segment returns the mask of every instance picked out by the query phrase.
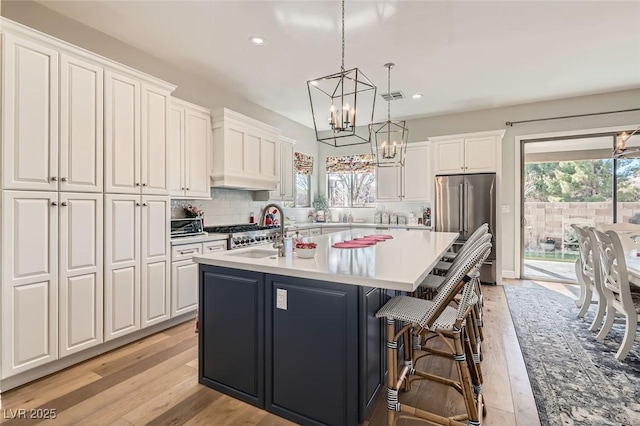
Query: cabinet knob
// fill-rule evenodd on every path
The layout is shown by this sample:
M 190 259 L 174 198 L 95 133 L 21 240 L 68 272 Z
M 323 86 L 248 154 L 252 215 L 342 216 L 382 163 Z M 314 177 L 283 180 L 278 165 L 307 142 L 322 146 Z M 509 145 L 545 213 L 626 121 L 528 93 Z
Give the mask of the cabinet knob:
M 147 186 L 147 184 L 145 183 L 143 183 L 142 186 Z
M 138 202 L 136 202 L 136 206 L 140 206 L 141 204 Z
M 186 189 L 187 191 L 191 189 L 187 187 Z
M 184 186 L 183 188 L 182 186 L 181 190 L 185 190 Z
M 68 203 L 67 202 L 63 202 L 62 201 L 61 206 L 66 206 L 64 207 L 68 206 Z
M 140 183 L 136 182 L 135 185 L 136 186 L 138 187 L 141 186 Z
M 68 179 L 66 177 L 62 177 L 61 180 L 63 182 L 67 182 Z
M 142 206 L 148 206 L 148 204 L 147 203 L 143 203 Z
M 58 203 L 54 201 L 52 202 L 51 203 L 52 206 L 57 206 L 58 204 Z
M 54 182 L 57 181 L 57 177 L 56 176 L 52 176 L 51 178 L 50 176 L 50 181 Z

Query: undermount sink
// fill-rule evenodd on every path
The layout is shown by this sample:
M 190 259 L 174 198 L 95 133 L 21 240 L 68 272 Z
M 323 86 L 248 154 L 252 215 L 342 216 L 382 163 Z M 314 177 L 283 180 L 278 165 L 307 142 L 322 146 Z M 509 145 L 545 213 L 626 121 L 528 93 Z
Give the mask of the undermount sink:
M 244 252 L 234 253 L 229 253 L 228 256 L 233 256 L 251 258 L 262 258 L 272 256 L 278 256 L 278 252 L 273 250 L 256 249 L 252 249 Z

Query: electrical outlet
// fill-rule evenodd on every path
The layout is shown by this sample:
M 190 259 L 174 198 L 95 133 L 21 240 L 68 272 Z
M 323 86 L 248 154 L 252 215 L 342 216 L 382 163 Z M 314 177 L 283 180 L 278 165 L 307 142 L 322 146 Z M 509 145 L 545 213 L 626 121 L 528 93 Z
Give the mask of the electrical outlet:
M 501 208 L 501 212 L 504 213 L 510 213 L 510 205 L 502 205 Z
M 283 289 L 277 289 L 276 292 L 276 308 L 278 309 L 287 310 L 287 291 Z

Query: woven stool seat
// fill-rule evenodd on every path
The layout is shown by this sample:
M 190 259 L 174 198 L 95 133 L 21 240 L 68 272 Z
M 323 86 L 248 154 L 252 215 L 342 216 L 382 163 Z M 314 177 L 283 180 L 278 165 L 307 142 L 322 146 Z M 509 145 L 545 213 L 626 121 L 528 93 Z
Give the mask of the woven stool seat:
M 442 261 L 438 261 L 438 262 L 434 268 L 436 270 L 448 271 L 451 267 L 452 263 L 450 262 Z
M 389 300 L 384 306 L 380 308 L 376 314 L 376 318 L 384 318 L 403 321 L 403 322 L 418 325 L 421 327 L 426 327 L 426 323 L 430 316 L 435 305 L 433 301 L 400 295 L 402 296 L 396 296 Z M 430 329 L 431 331 L 440 330 L 452 330 L 457 318 L 457 310 L 451 307 L 447 307 L 437 318 Z

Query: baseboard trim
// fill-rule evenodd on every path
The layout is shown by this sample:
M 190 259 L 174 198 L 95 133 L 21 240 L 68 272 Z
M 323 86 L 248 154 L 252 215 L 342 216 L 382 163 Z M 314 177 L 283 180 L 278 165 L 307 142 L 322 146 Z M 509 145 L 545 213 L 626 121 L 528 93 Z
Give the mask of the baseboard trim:
M 518 277 L 516 275 L 515 271 L 502 270 L 502 276 L 503 278 L 514 279 L 518 279 Z
M 98 356 L 115 349 L 182 323 L 195 319 L 195 312 L 189 312 L 161 323 L 157 324 L 99 345 L 54 361 L 49 363 L 4 379 L 0 380 L 0 393 L 10 390 L 59 371 L 94 357 Z

